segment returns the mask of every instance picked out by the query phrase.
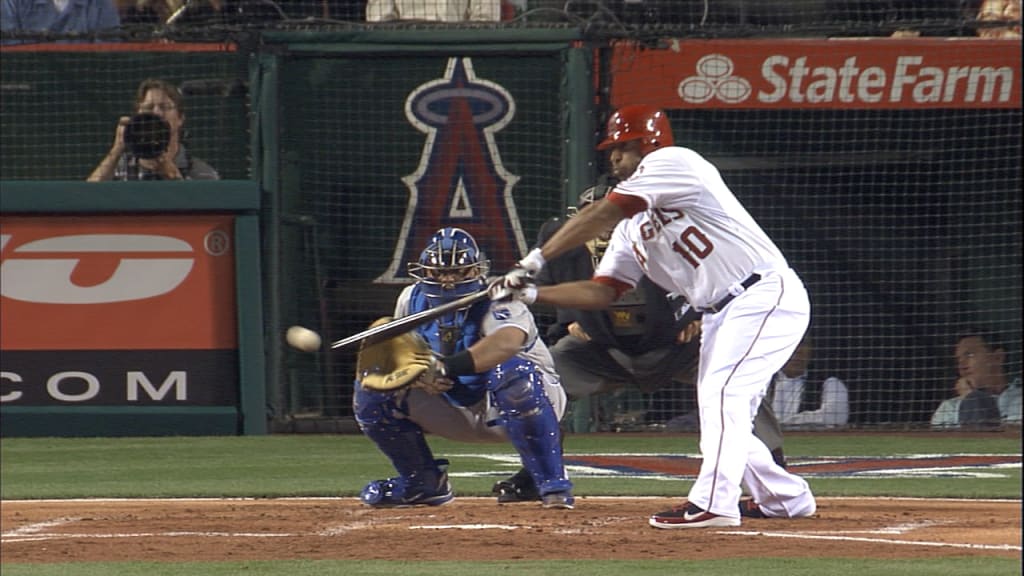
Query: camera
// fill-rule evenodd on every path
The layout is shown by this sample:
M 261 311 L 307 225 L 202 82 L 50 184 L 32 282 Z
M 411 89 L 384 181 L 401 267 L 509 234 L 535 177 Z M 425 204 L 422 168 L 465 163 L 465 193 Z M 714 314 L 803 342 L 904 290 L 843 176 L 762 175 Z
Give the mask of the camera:
M 167 149 L 170 141 L 170 125 L 158 115 L 150 113 L 138 113 L 131 117 L 124 130 L 124 140 L 128 154 L 141 159 L 155 159 L 162 155 Z

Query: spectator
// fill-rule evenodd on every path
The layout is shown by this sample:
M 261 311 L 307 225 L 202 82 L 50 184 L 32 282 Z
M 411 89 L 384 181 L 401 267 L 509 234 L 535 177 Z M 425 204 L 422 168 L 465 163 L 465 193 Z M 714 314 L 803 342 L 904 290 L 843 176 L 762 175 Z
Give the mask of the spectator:
M 476 21 L 495 22 L 501 20 L 501 6 L 499 0 L 369 0 L 366 9 L 366 18 L 367 22 L 406 21 L 454 22 Z
M 932 426 L 938 428 L 952 428 L 964 426 L 986 426 L 1001 423 L 1019 425 L 1021 421 L 1021 384 L 1019 376 L 1010 381 L 1005 370 L 1006 349 L 996 333 L 972 329 L 964 332 L 958 339 L 955 350 L 955 356 L 959 378 L 953 383 L 957 396 L 942 402 L 931 418 Z
M 120 25 L 119 14 L 113 0 L 0 0 L 2 7 L 0 14 L 0 28 L 4 32 L 40 32 L 58 34 L 80 34 L 116 30 Z
M 979 27 L 977 33 L 979 37 L 993 39 L 1021 39 L 1021 4 L 1020 0 L 984 0 L 981 4 L 977 16 L 978 21 L 985 22 L 999 21 L 1016 22 L 1014 26 L 998 27 Z
M 934 428 L 956 428 L 960 426 L 959 412 L 961 403 L 964 397 L 971 393 L 972 389 L 969 387 L 967 379 L 963 378 L 958 378 L 954 384 L 954 390 L 956 395 L 943 401 L 932 415 L 931 420 L 931 426 Z
M 828 428 L 845 426 L 849 418 L 849 394 L 845 383 L 837 377 L 827 377 L 822 386 L 822 395 L 820 407 L 814 410 L 800 411 L 804 391 L 808 373 L 807 369 L 812 355 L 812 345 L 806 337 L 798 347 L 791 358 L 775 376 L 769 394 L 772 398 L 772 407 L 781 425 L 785 428 L 791 427 L 796 428 L 819 427 Z
M 124 116 L 119 119 L 113 144 L 109 152 L 87 179 L 91 182 L 118 180 L 218 180 L 219 176 L 215 169 L 201 159 L 191 156 L 183 142 L 185 117 L 184 99 L 180 90 L 171 83 L 156 79 L 146 79 L 139 85 L 136 95 L 134 109 L 135 116 Z M 161 141 L 158 134 L 145 144 L 156 147 L 146 146 L 147 152 L 143 153 L 138 145 L 134 148 L 126 146 L 125 129 L 141 131 L 153 129 L 154 116 L 165 124 L 167 131 L 166 141 Z M 140 119 L 139 114 L 149 114 L 148 120 Z

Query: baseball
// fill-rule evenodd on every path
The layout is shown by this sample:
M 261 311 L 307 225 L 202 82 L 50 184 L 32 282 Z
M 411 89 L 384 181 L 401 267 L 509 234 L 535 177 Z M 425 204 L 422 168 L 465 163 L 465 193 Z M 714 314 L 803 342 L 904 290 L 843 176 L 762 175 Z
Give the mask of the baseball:
M 313 352 L 319 349 L 321 345 L 321 338 L 319 334 L 312 330 L 301 326 L 290 326 L 286 333 L 286 340 L 288 344 L 297 349 L 306 352 Z

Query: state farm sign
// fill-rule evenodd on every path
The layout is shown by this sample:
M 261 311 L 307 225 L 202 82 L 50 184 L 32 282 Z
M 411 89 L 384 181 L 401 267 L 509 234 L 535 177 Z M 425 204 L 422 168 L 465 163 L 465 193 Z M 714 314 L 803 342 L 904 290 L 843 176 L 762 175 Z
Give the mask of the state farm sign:
M 614 107 L 632 103 L 652 104 L 664 108 L 826 108 L 838 109 L 955 108 L 1013 108 L 1021 106 L 1021 58 L 1019 42 L 998 40 L 941 40 L 875 39 L 868 40 L 710 41 L 672 41 L 666 49 L 646 49 L 625 42 L 615 47 L 612 78 L 612 98 Z

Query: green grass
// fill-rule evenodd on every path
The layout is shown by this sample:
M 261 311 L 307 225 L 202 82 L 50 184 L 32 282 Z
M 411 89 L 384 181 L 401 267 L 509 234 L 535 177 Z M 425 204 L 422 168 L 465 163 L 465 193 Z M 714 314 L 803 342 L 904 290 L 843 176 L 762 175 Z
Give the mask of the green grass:
M 0 440 L 0 498 L 9 499 L 105 497 L 193 497 L 354 496 L 369 479 L 390 476 L 393 472 L 387 460 L 364 438 L 357 435 L 283 435 L 255 437 L 104 438 L 11 438 Z M 787 437 L 786 452 L 790 457 L 935 453 L 1020 454 L 1020 438 L 1007 437 L 932 438 L 920 435 L 897 436 L 870 434 L 854 436 L 824 434 Z M 914 478 L 896 479 L 839 478 L 811 478 L 812 489 L 820 496 L 890 495 L 895 496 L 1021 498 L 1021 471 L 1019 467 L 1003 470 L 1005 477 L 965 479 Z M 575 435 L 566 439 L 566 453 L 697 453 L 696 436 L 622 435 Z M 689 481 L 578 478 L 578 495 L 634 495 L 675 496 L 686 492 Z M 469 456 L 476 453 L 515 455 L 510 446 L 502 444 L 460 444 L 433 437 L 430 441 L 436 455 L 451 458 L 453 472 L 495 470 L 495 462 Z M 487 495 L 494 479 L 488 477 L 454 478 L 452 483 L 461 495 Z
M 630 561 L 499 561 L 466 563 L 435 561 L 400 562 L 390 561 L 269 561 L 209 563 L 85 563 L 63 564 L 3 564 L 3 576 L 198 576 L 227 576 L 232 575 L 259 576 L 390 576 L 426 576 L 430 575 L 455 576 L 506 575 L 513 576 L 601 576 L 646 575 L 659 576 L 685 574 L 705 576 L 733 576 L 745 574 L 761 576 L 933 576 L 937 574 L 954 574 L 958 576 L 1004 576 L 1022 574 L 1019 560 L 1007 559 L 947 558 L 932 560 L 868 560 L 860 558 L 830 558 L 821 560 L 757 559 L 701 561 L 666 560 Z
M 366 438 L 356 435 L 282 435 L 257 437 L 98 438 L 7 438 L 0 441 L 0 496 L 5 499 L 93 497 L 192 497 L 355 496 L 367 480 L 392 475 L 391 466 Z M 930 576 L 936 574 L 978 576 L 1022 574 L 1019 559 L 945 557 L 937 560 L 815 559 L 738 559 L 707 561 L 584 561 L 482 562 L 300 561 L 185 563 L 86 563 L 20 564 L 2 563 L 2 576 L 161 576 L 277 575 L 302 576 L 420 575 L 477 576 L 481 574 L 587 576 L 694 574 L 713 576 L 752 574 L 759 576 Z M 1021 454 L 1021 437 L 1002 435 L 931 436 L 923 434 L 794 434 L 785 439 L 788 457 L 932 454 Z M 1021 499 L 1021 470 L 1019 466 L 999 470 L 998 478 L 813 478 L 809 480 L 818 496 L 934 496 Z M 607 453 L 697 453 L 696 435 L 576 435 L 566 438 L 567 454 Z M 689 489 L 690 481 L 576 478 L 577 495 L 631 495 L 682 496 Z M 515 455 L 508 445 L 461 444 L 430 437 L 436 456 L 451 458 L 453 472 L 496 470 L 495 462 L 472 455 L 489 454 Z M 488 495 L 494 477 L 453 477 L 454 488 L 461 495 Z M 680 555 L 686 558 L 684 540 Z

